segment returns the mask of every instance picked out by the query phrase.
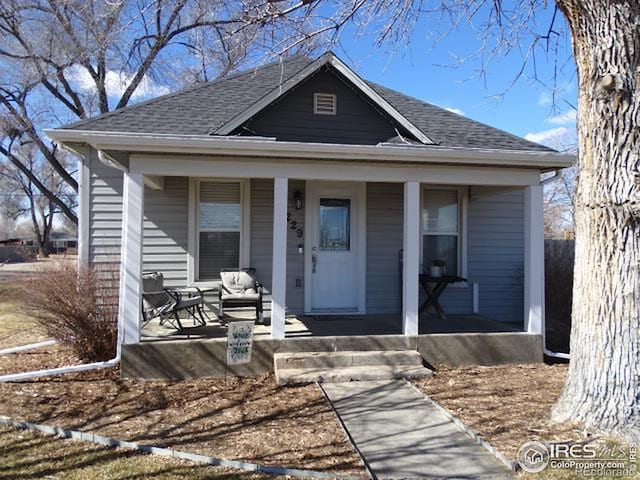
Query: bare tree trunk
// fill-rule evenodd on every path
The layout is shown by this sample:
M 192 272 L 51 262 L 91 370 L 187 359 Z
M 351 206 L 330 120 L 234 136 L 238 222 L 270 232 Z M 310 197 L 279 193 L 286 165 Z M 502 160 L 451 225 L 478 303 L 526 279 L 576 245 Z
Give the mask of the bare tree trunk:
M 38 255 L 42 258 L 46 258 L 49 256 L 46 242 L 45 244 L 47 226 L 45 222 L 41 229 L 37 218 L 36 205 L 30 183 L 24 190 L 29 194 L 29 209 L 35 236 L 35 241 L 38 248 Z
M 597 0 L 557 0 L 571 27 L 574 52 L 579 74 L 579 177 L 575 201 L 576 241 L 571 349 L 571 361 L 565 388 L 553 411 L 554 420 L 577 420 L 589 427 L 637 438 L 640 431 L 640 261 L 640 129 L 640 4 L 634 0 L 607 1 Z

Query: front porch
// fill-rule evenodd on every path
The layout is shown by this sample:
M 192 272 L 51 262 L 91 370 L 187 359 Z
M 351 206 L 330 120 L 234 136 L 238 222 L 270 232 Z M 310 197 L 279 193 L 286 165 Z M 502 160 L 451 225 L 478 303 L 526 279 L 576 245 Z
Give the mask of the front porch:
M 386 334 L 384 330 L 367 329 L 363 322 L 367 319 L 349 320 L 339 323 L 331 320 L 311 321 L 306 325 L 298 319 L 286 323 L 292 334 L 283 339 L 272 338 L 268 327 L 258 326 L 249 363 L 238 365 L 227 365 L 227 341 L 222 328 L 214 326 L 199 332 L 194 331 L 188 338 L 175 334 L 159 338 L 143 338 L 141 343 L 122 345 L 121 372 L 122 378 L 163 379 L 186 379 L 204 377 L 246 376 L 263 375 L 274 371 L 274 354 L 279 353 L 304 352 L 343 352 L 366 351 L 372 352 L 407 351 L 417 351 L 428 365 L 446 364 L 453 365 L 488 365 L 530 363 L 539 363 L 543 360 L 541 335 L 518 331 L 494 331 L 458 333 L 422 333 L 418 335 Z M 452 318 L 452 327 L 474 322 L 478 325 L 486 325 L 486 319 L 460 317 Z M 397 318 L 378 323 L 376 329 L 390 324 L 391 330 L 397 331 L 402 319 Z M 323 328 L 322 332 L 313 332 L 314 326 Z M 325 336 L 316 333 L 327 333 L 331 335 Z M 295 336 L 296 328 L 301 335 Z
M 401 315 L 372 314 L 357 316 L 337 316 L 287 315 L 285 321 L 285 339 L 312 337 L 362 336 L 377 335 L 403 335 Z M 480 315 L 450 315 L 444 320 L 435 314 L 421 316 L 418 335 L 435 334 L 483 333 L 508 332 L 517 332 L 522 330 L 519 325 L 500 322 Z M 217 321 L 209 321 L 206 326 L 187 328 L 183 332 L 178 332 L 168 324 L 160 325 L 159 319 L 154 319 L 141 329 L 141 342 L 172 341 L 183 341 L 226 338 L 227 329 Z M 254 332 L 255 337 L 269 337 L 271 333 L 268 314 L 266 324 L 256 324 Z M 235 314 L 234 319 L 251 319 L 255 316 L 249 311 L 244 314 Z M 189 321 L 185 321 L 185 325 L 189 327 Z
M 158 354 L 185 364 L 186 369 L 210 358 L 217 366 L 207 374 L 223 374 L 226 329 L 218 322 L 215 276 L 230 258 L 240 267 L 256 267 L 258 280 L 265 285 L 265 325 L 256 325 L 257 358 L 252 366 L 238 367 L 231 373 L 242 374 L 270 371 L 274 350 L 323 348 L 381 349 L 425 345 L 424 359 L 464 362 L 534 361 L 541 358 L 542 292 L 542 192 L 537 171 L 493 168 L 423 166 L 419 168 L 376 166 L 365 169 L 339 162 L 295 162 L 259 160 L 236 162 L 221 158 L 167 157 L 132 155 L 123 179 L 120 316 L 124 326 L 123 366 L 133 357 L 136 368 L 151 369 L 150 378 L 161 373 L 140 363 Z M 141 328 L 141 276 L 144 271 L 163 271 L 169 287 L 208 285 L 207 303 L 211 317 L 206 326 L 179 333 L 154 321 Z M 465 282 L 448 287 L 441 299 L 448 319 L 419 312 L 423 299 L 418 276 L 440 255 Z M 341 227 L 328 241 L 321 232 L 329 218 L 337 212 L 329 227 Z M 225 215 L 225 223 L 216 221 L 219 210 Z M 177 352 L 188 352 L 195 357 L 187 360 Z M 332 255 L 340 261 L 322 263 Z M 454 356 L 443 353 L 453 347 Z M 251 178 L 241 175 L 251 170 Z M 233 239 L 234 249 L 226 247 Z M 425 212 L 435 204 L 434 212 Z

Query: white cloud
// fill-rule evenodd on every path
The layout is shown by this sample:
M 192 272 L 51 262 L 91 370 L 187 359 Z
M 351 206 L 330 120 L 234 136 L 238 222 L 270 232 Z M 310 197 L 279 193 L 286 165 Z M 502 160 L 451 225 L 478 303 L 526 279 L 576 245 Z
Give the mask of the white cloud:
M 565 127 L 560 127 L 552 129 L 537 132 L 533 132 L 526 134 L 524 138 L 530 141 L 538 143 L 543 143 L 547 144 L 565 135 L 569 134 L 570 130 Z
M 464 116 L 466 115 L 465 112 L 460 109 L 452 107 L 442 107 L 446 110 L 459 115 Z
M 538 100 L 538 104 L 541 106 L 547 106 L 551 104 L 552 102 L 552 97 L 550 93 L 546 92 L 542 92 L 539 97 Z
M 573 109 L 557 115 L 551 117 L 546 120 L 546 122 L 556 125 L 564 125 L 569 124 L 575 122 L 577 114 L 576 110 Z
M 108 70 L 105 77 L 105 86 L 109 97 L 119 97 L 123 94 L 133 77 L 133 74 L 129 74 L 112 70 Z M 159 85 L 152 79 L 149 76 L 145 75 L 130 99 L 135 100 L 157 96 L 169 93 L 171 91 L 165 86 Z M 82 66 L 75 65 L 66 70 L 70 81 L 81 90 L 85 92 L 90 92 L 95 90 L 95 84 L 89 72 Z

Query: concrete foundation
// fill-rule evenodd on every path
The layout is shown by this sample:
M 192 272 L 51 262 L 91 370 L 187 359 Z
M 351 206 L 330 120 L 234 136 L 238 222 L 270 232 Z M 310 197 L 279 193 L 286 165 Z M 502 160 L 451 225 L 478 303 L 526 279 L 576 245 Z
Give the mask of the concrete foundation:
M 208 377 L 247 376 L 266 374 L 273 371 L 274 366 L 273 355 L 278 352 L 316 352 L 386 350 L 417 350 L 428 364 L 445 363 L 456 365 L 467 364 L 490 365 L 512 363 L 535 363 L 543 360 L 541 335 L 522 333 L 456 333 L 452 334 L 432 334 L 413 336 L 393 335 L 345 336 L 298 338 L 279 340 L 268 338 L 255 338 L 251 363 L 226 367 L 226 339 L 183 340 L 147 342 L 122 346 L 121 377 L 126 378 L 157 379 L 184 379 Z

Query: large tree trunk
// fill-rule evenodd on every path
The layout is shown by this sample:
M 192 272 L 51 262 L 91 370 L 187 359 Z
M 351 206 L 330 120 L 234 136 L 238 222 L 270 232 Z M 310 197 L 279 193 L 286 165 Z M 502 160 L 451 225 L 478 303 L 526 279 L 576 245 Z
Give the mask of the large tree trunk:
M 576 241 L 570 366 L 564 390 L 553 412 L 554 420 L 577 420 L 589 427 L 637 438 L 640 427 L 640 249 L 640 89 L 640 4 L 635 0 L 610 1 L 596 0 L 556 0 L 570 24 L 575 58 L 579 74 L 579 177 L 576 195 Z

